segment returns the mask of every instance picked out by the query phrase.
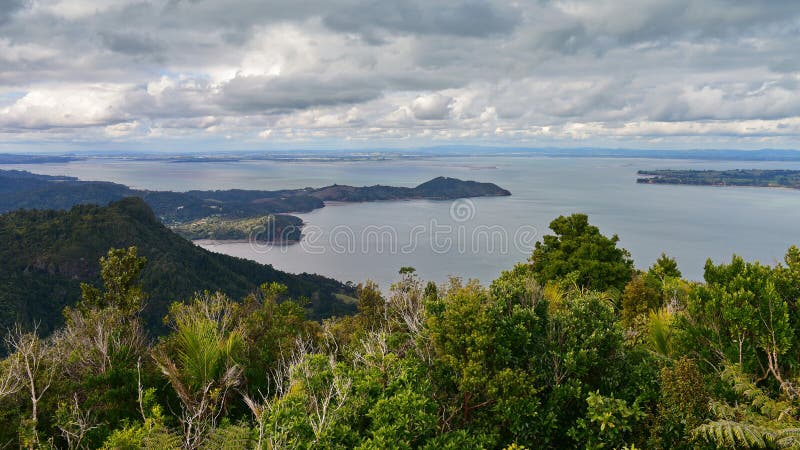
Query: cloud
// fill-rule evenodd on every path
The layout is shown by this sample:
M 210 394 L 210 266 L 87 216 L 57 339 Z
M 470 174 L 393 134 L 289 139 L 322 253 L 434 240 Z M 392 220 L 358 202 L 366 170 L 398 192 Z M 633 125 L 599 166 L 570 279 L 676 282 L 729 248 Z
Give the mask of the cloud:
M 104 44 L 112 51 L 128 55 L 153 55 L 160 52 L 165 48 L 163 43 L 146 35 L 142 35 L 131 32 L 124 32 L 102 31 L 100 36 Z
M 0 0 L 0 25 L 1 25 L 11 20 L 12 16 L 22 9 L 27 6 L 27 0 Z
M 269 113 L 308 108 L 315 106 L 327 106 L 360 103 L 379 97 L 382 91 L 371 84 L 368 79 L 339 78 L 327 79 L 310 76 L 284 77 L 274 76 L 238 76 L 223 85 L 219 92 L 219 101 L 221 105 L 234 111 L 252 113 Z
M 452 35 L 466 37 L 484 37 L 499 34 L 510 34 L 519 22 L 519 17 L 515 8 L 482 1 L 444 1 L 434 2 L 424 1 L 390 2 L 375 0 L 357 2 L 336 10 L 324 16 L 324 24 L 337 31 L 356 32 L 373 36 L 383 31 L 410 34 L 431 34 Z
M 695 0 L 460 0 L 391 2 L 379 0 L 229 0 L 107 0 L 0 0 L 0 130 L 6 143 L 67 140 L 95 145 L 109 139 L 121 143 L 191 141 L 236 146 L 254 142 L 291 146 L 296 142 L 335 146 L 340 143 L 423 145 L 444 141 L 507 145 L 649 145 L 653 139 L 695 146 L 800 146 L 797 122 L 800 112 L 800 71 L 795 50 L 800 47 L 800 9 L 795 1 Z
M 128 115 L 120 106 L 124 99 L 124 88 L 116 86 L 90 86 L 74 87 L 32 90 L 10 106 L 0 110 L 0 128 L 15 129 L 82 128 L 80 127 L 104 126 L 125 120 Z
M 420 96 L 413 101 L 411 108 L 415 117 L 420 120 L 439 120 L 446 119 L 450 113 L 450 108 L 453 98 L 439 94 L 431 94 L 433 95 Z

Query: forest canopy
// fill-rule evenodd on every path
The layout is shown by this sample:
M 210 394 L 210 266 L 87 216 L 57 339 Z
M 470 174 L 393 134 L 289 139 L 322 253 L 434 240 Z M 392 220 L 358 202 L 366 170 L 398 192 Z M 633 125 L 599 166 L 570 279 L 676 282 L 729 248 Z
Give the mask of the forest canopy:
M 239 302 L 221 292 L 201 291 L 170 306 L 163 322 L 169 331 L 159 338 L 147 337 L 141 313 L 148 299 L 141 277 L 149 263 L 136 248 L 111 249 L 100 261 L 101 284 L 83 285 L 81 301 L 63 310 L 64 326 L 45 338 L 35 329 L 13 328 L 5 340 L 10 354 L 0 362 L 0 442 L 27 448 L 422 448 L 427 449 L 620 448 L 797 448 L 800 444 L 798 389 L 800 337 L 800 248 L 790 247 L 782 264 L 769 266 L 735 257 L 724 263 L 707 262 L 703 282 L 685 281 L 675 260 L 664 254 L 646 270 L 637 270 L 616 237 L 606 237 L 582 215 L 557 218 L 530 260 L 507 270 L 487 286 L 454 278 L 440 285 L 420 279 L 412 267 L 402 267 L 396 283 L 385 293 L 369 280 L 357 286 L 357 313 L 318 321 L 308 320 L 304 307 L 281 283 L 266 283 Z

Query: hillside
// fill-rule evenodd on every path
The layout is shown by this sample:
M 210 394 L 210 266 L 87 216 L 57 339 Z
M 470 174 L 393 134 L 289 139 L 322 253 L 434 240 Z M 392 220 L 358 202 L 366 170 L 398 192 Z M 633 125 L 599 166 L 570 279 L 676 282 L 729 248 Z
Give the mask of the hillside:
M 17 209 L 65 209 L 75 205 L 88 203 L 103 204 L 126 197 L 136 196 L 144 199 L 162 221 L 169 223 L 184 223 L 215 215 L 231 218 L 248 218 L 279 213 L 306 212 L 323 207 L 325 201 L 355 202 L 387 200 L 428 199 L 442 200 L 469 197 L 496 196 L 509 196 L 510 192 L 492 183 L 482 183 L 445 177 L 438 177 L 412 188 L 376 185 L 359 187 L 340 185 L 333 185 L 320 188 L 310 188 L 272 191 L 235 189 L 206 191 L 198 190 L 183 192 L 136 190 L 113 182 L 83 181 L 73 177 L 37 175 L 28 172 L 12 170 L 0 170 L 0 213 Z
M 413 188 L 385 186 L 381 185 L 358 187 L 342 185 L 334 185 L 308 191 L 310 195 L 325 201 L 356 202 L 390 200 L 431 199 L 436 200 L 445 200 L 470 197 L 503 196 L 510 196 L 510 192 L 492 183 L 483 183 L 472 181 L 464 181 L 459 179 L 440 176 L 419 185 Z
M 205 238 L 216 239 L 245 238 L 257 230 L 240 228 L 249 220 L 283 213 L 279 220 L 285 226 L 293 226 L 295 231 L 287 234 L 273 233 L 271 228 L 259 238 L 264 240 L 279 239 L 293 241 L 300 240 L 302 220 L 284 213 L 307 212 L 324 207 L 326 201 L 351 202 L 422 199 L 444 200 L 468 197 L 507 196 L 512 193 L 492 183 L 483 183 L 444 177 L 438 177 L 412 188 L 376 185 L 359 187 L 340 185 L 312 188 L 268 191 L 235 189 L 206 191 L 198 190 L 182 192 L 138 190 L 116 183 L 100 181 L 83 181 L 69 176 L 49 176 L 14 170 L 0 170 L 0 213 L 22 209 L 67 209 L 79 204 L 95 204 L 102 205 L 127 197 L 140 197 L 148 204 L 160 221 L 169 225 L 187 239 Z
M 352 306 L 341 302 L 334 294 L 352 294 L 352 290 L 337 281 L 317 275 L 293 275 L 247 260 L 209 252 L 178 236 L 159 222 L 151 210 L 140 198 L 126 198 L 104 207 L 89 205 L 76 206 L 67 211 L 18 211 L 0 215 L 0 327 L 7 328 L 17 321 L 28 324 L 39 320 L 46 332 L 61 324 L 61 310 L 78 299 L 80 281 L 98 282 L 98 259 L 111 247 L 137 246 L 141 255 L 148 259 L 143 278 L 145 291 L 151 295 L 143 314 L 152 329 L 160 331 L 168 306 L 172 301 L 186 298 L 198 290 L 222 290 L 237 298 L 242 297 L 264 282 L 276 281 L 288 286 L 290 295 L 310 298 L 309 310 L 312 317 L 319 318 L 353 312 Z
M 637 173 L 644 177 L 636 179 L 638 183 L 651 184 L 674 184 L 720 186 L 776 187 L 800 189 L 800 170 L 772 170 L 750 169 L 739 169 L 737 170 L 661 170 L 647 171 L 641 170 Z

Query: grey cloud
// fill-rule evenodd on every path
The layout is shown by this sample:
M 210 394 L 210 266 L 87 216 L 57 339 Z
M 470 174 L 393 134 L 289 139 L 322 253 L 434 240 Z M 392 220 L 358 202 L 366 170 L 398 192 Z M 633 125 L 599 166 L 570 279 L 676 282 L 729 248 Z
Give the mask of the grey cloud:
M 415 117 L 420 120 L 440 120 L 448 118 L 450 114 L 450 108 L 453 100 L 451 97 L 437 94 L 418 97 L 412 104 L 411 108 Z
M 384 2 L 376 0 L 367 0 L 332 12 L 324 17 L 324 23 L 334 30 L 363 33 L 370 37 L 380 30 L 413 34 L 450 34 L 459 36 L 480 37 L 511 33 L 519 21 L 519 17 L 512 8 L 501 8 L 483 1 L 459 2 Z
M 28 5 L 28 0 L 0 0 L 0 26 L 7 22 L 11 20 L 13 15 Z
M 164 43 L 153 38 L 147 35 L 142 35 L 131 32 L 122 32 L 104 31 L 99 34 L 103 42 L 110 50 L 127 55 L 147 55 L 154 56 L 162 51 L 165 47 Z
M 639 121 L 691 121 L 792 120 L 800 115 L 800 68 L 796 54 L 800 44 L 800 7 L 796 1 L 694 0 L 541 0 L 526 2 L 479 0 L 457 1 L 297 0 L 159 0 L 106 3 L 87 14 L 60 14 L 51 3 L 0 0 L 0 91 L 28 92 L 43 87 L 90 89 L 95 85 L 125 89 L 125 95 L 114 104 L 115 114 L 92 114 L 92 106 L 74 108 L 88 126 L 133 120 L 170 130 L 240 129 L 244 134 L 267 123 L 295 123 L 298 134 L 346 124 L 357 134 L 375 126 L 385 135 L 410 136 L 427 128 L 527 130 L 543 126 L 562 131 L 572 124 L 613 127 Z M 5 115 L 0 107 L 0 122 L 45 129 L 81 122 L 57 117 L 50 111 L 20 107 Z M 147 89 L 164 75 L 168 82 L 151 93 Z
M 343 78 L 323 79 L 311 76 L 283 77 L 259 76 L 237 76 L 225 85 L 220 93 L 219 104 L 234 111 L 252 113 L 271 113 L 289 110 L 303 109 L 315 106 L 328 106 L 359 103 L 378 98 L 381 94 L 381 89 L 373 85 L 366 79 Z

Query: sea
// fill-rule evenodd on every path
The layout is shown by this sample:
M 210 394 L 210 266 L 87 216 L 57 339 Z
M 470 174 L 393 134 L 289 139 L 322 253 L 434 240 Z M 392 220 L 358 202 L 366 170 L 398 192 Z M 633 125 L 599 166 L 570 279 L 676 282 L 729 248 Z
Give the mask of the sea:
M 309 213 L 296 214 L 305 221 L 304 236 L 300 244 L 272 245 L 246 242 L 202 241 L 196 244 L 211 251 L 251 259 L 291 273 L 315 273 L 355 283 L 373 279 L 385 290 L 397 279 L 401 267 L 414 267 L 420 279 L 443 282 L 452 276 L 488 283 L 518 263 L 527 261 L 536 242 L 549 233 L 548 224 L 557 216 L 583 212 L 606 235 L 618 235 L 620 245 L 629 250 L 638 268 L 647 269 L 663 251 L 676 259 L 685 278 L 702 280 L 705 261 L 726 262 L 735 254 L 772 265 L 781 261 L 789 245 L 800 245 L 800 190 L 765 188 L 636 184 L 638 169 L 800 169 L 800 162 L 671 160 L 665 159 L 487 155 L 479 156 L 394 158 L 373 160 L 254 160 L 190 162 L 113 157 L 97 157 L 62 163 L 0 165 L 4 169 L 27 170 L 41 174 L 74 176 L 84 180 L 112 181 L 148 190 L 281 189 L 325 186 L 330 184 L 414 186 L 438 176 L 494 183 L 512 192 L 511 196 L 442 201 L 422 200 L 332 204 Z

